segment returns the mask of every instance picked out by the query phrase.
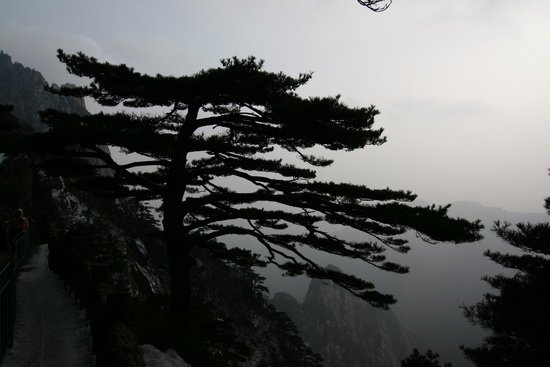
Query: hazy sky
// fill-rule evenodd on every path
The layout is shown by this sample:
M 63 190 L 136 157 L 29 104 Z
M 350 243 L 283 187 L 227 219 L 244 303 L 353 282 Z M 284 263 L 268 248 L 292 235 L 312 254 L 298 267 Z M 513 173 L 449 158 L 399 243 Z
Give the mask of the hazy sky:
M 470 200 L 511 210 L 541 212 L 543 198 L 550 194 L 550 102 L 550 1 L 546 0 L 396 0 L 385 13 L 374 13 L 358 5 L 355 0 L 289 0 L 269 1 L 247 0 L 208 1 L 164 0 L 160 1 L 130 0 L 1 0 L 0 5 L 0 47 L 17 61 L 41 71 L 49 82 L 74 82 L 54 56 L 57 48 L 73 51 L 81 50 L 102 60 L 127 64 L 142 72 L 180 75 L 219 65 L 219 59 L 236 55 L 242 57 L 253 55 L 265 59 L 267 69 L 296 75 L 300 72 L 314 71 L 314 79 L 300 91 L 304 95 L 341 95 L 344 101 L 353 106 L 376 105 L 381 111 L 377 125 L 386 128 L 388 144 L 338 156 L 335 165 L 321 174 L 323 178 L 356 182 L 375 187 L 407 188 L 417 193 L 422 199 L 441 204 L 457 200 Z

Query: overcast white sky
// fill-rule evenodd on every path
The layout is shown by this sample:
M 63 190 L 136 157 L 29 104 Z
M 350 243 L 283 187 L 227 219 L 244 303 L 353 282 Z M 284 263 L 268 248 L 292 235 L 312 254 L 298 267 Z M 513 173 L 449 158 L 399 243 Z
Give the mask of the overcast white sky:
M 322 174 L 323 178 L 361 183 L 374 187 L 406 188 L 418 193 L 422 199 L 440 204 L 460 200 L 470 200 L 511 210 L 542 212 L 542 199 L 550 193 L 550 102 L 550 0 L 396 0 L 385 13 L 374 13 L 358 5 L 355 0 L 281 0 L 277 1 L 235 0 L 220 1 L 176 0 L 151 1 L 139 0 L 1 0 L 0 5 L 0 47 L 17 61 L 41 71 L 49 82 L 74 82 L 55 57 L 55 50 L 82 51 L 103 60 L 131 65 L 141 72 L 180 75 L 219 65 L 220 58 L 253 55 L 265 59 L 267 69 L 296 75 L 300 72 L 314 71 L 314 79 L 300 91 L 304 95 L 340 95 L 347 104 L 361 106 L 374 104 L 382 111 L 377 125 L 384 127 L 389 141 L 384 146 L 339 155 L 335 165 Z

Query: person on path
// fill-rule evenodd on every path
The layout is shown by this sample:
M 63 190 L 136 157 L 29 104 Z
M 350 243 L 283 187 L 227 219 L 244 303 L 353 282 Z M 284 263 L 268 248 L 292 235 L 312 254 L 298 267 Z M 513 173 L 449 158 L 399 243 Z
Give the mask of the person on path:
M 20 232 L 24 232 L 28 231 L 30 227 L 28 218 L 24 216 L 24 211 L 20 208 L 18 209 L 17 209 L 15 214 L 16 216 L 18 225 Z
M 9 249 L 11 250 L 12 258 L 16 252 L 16 243 L 23 237 L 30 227 L 28 218 L 24 216 L 23 210 L 19 207 L 14 213 L 9 224 L 8 232 L 9 244 Z

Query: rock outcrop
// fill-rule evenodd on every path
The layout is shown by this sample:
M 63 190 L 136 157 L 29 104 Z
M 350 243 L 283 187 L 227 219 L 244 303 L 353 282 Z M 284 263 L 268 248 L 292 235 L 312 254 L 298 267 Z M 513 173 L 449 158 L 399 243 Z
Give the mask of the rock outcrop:
M 403 329 L 392 312 L 376 309 L 330 281 L 315 280 L 311 281 L 303 304 L 298 303 L 296 299 L 285 293 L 277 293 L 271 301 L 278 310 L 286 312 L 295 322 L 304 341 L 315 351 L 321 354 L 325 361 L 323 366 L 330 367 L 371 367 L 399 366 L 401 360 L 407 356 L 412 349 L 411 341 L 412 337 L 407 331 Z
M 79 98 L 61 96 L 50 93 L 43 88 L 50 86 L 39 71 L 28 68 L 17 62 L 13 62 L 10 56 L 0 50 L 0 104 L 14 106 L 13 114 L 18 118 L 20 122 L 35 131 L 41 132 L 46 130 L 47 126 L 41 122 L 39 117 L 38 112 L 51 108 L 70 113 L 83 115 L 88 114 L 83 99 Z
M 155 347 L 148 344 L 139 346 L 143 353 L 144 361 L 146 367 L 187 367 L 189 366 L 174 350 L 170 349 L 163 353 Z

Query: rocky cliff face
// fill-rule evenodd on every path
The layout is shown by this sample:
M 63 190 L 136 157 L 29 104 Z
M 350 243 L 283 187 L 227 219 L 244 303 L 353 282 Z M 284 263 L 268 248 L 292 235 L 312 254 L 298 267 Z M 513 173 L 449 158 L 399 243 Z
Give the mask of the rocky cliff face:
M 43 89 L 49 85 L 39 71 L 28 68 L 17 62 L 13 62 L 10 56 L 0 51 L 0 104 L 14 105 L 13 114 L 18 118 L 20 122 L 35 131 L 45 131 L 48 127 L 39 120 L 38 112 L 49 108 L 53 108 L 59 110 L 70 113 L 74 113 L 83 115 L 88 113 L 85 106 L 83 99 L 54 95 Z
M 402 328 L 392 312 L 376 309 L 352 295 L 348 292 L 330 282 L 312 279 L 303 304 L 298 303 L 292 296 L 284 293 L 277 293 L 272 300 L 277 309 L 288 313 L 291 318 L 295 321 L 303 339 L 313 350 L 321 354 L 325 361 L 324 366 L 329 367 L 366 367 L 399 366 L 401 360 L 407 356 L 412 349 L 410 334 Z

